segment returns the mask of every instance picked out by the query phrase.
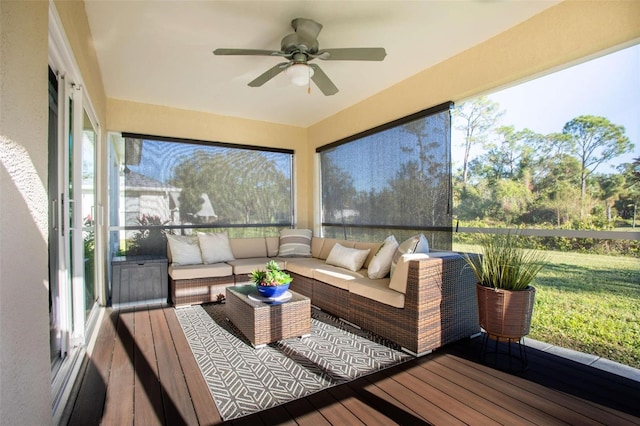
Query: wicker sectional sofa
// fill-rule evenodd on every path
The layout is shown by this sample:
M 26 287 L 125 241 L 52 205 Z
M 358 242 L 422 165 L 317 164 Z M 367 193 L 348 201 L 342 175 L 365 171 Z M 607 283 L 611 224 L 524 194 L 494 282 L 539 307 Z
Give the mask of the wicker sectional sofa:
M 422 355 L 449 343 L 471 336 L 479 332 L 475 278 L 460 254 L 452 252 L 432 252 L 427 255 L 403 255 L 404 266 L 394 271 L 395 280 L 406 280 L 405 293 L 389 288 L 390 278 L 369 279 L 366 270 L 381 243 L 367 243 L 316 237 L 311 239 L 311 257 L 278 257 L 279 237 L 254 238 L 228 239 L 235 260 L 213 264 L 179 266 L 169 265 L 169 275 L 171 302 L 177 306 L 204 303 L 216 301 L 219 294 L 224 294 L 227 286 L 248 283 L 248 273 L 255 269 L 263 268 L 269 260 L 276 259 L 294 278 L 289 288 L 310 298 L 312 305 L 393 342 L 412 354 Z M 361 270 L 353 271 L 325 263 L 336 242 L 345 247 L 371 250 Z

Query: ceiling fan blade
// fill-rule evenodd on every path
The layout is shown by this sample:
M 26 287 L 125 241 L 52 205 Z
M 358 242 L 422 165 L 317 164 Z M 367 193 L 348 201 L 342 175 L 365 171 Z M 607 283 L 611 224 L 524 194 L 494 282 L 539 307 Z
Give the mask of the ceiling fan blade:
M 276 65 L 265 72 L 252 81 L 248 83 L 248 86 L 253 87 L 260 87 L 268 81 L 276 76 L 286 69 L 289 64 L 288 62 L 284 62 Z
M 264 50 L 252 49 L 237 49 L 219 48 L 213 51 L 214 55 L 242 55 L 265 56 L 284 56 L 284 53 L 279 51 Z
M 330 96 L 335 94 L 338 92 L 338 88 L 334 84 L 318 65 L 314 64 L 308 64 L 314 71 L 312 78 L 313 81 L 316 85 L 322 92 L 326 96 Z
M 386 56 L 386 52 L 384 48 L 339 48 L 335 49 L 322 49 L 318 54 L 318 59 L 329 60 L 337 60 L 382 61 Z
M 316 40 L 318 35 L 323 27 L 322 25 L 310 19 L 302 18 L 297 18 L 292 20 L 291 24 L 295 31 L 302 39 L 306 41 L 312 45 Z

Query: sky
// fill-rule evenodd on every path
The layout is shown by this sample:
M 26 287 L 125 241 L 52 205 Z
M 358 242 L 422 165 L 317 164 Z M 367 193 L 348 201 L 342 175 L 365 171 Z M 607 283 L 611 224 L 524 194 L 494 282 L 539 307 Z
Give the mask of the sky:
M 516 130 L 529 129 L 542 134 L 560 132 L 568 121 L 581 115 L 595 115 L 605 117 L 614 124 L 624 126 L 627 135 L 635 146 L 633 152 L 597 169 L 601 173 L 615 173 L 614 165 L 630 161 L 640 156 L 640 44 L 570 67 L 554 73 L 489 94 L 488 98 L 497 102 L 506 112 L 502 121 L 502 125 L 513 125 Z M 464 143 L 460 133 L 452 131 L 452 152 L 454 163 L 454 171 L 462 165 L 462 150 L 458 148 Z

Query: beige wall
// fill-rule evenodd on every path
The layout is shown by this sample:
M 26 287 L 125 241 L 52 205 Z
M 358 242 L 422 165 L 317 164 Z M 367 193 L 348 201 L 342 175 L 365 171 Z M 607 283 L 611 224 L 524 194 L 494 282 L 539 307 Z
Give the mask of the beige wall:
M 103 126 L 106 121 L 106 98 L 99 65 L 93 44 L 93 42 L 83 1 L 67 1 L 55 0 L 55 7 L 61 22 L 63 24 L 70 46 L 74 53 L 76 61 L 86 88 L 90 101 L 98 120 Z
M 520 80 L 622 44 L 640 38 L 640 1 L 574 1 L 570 0 L 546 10 L 521 24 L 477 46 L 459 54 L 400 83 L 309 128 L 309 141 L 313 149 L 322 145 L 447 101 L 464 99 Z
M 47 179 L 48 90 L 47 79 L 48 47 L 47 41 L 48 2 L 4 1 L 0 2 L 0 163 L 0 292 L 0 424 L 15 425 L 43 425 L 51 423 L 51 393 L 48 322 Z

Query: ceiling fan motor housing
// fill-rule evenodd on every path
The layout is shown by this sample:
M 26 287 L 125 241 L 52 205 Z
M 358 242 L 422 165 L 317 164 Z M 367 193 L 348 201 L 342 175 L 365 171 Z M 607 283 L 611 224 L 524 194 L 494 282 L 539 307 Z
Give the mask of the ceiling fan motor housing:
M 281 46 L 281 51 L 288 55 L 294 54 L 298 52 L 314 54 L 318 52 L 319 45 L 317 40 L 306 40 L 296 33 L 291 33 L 293 34 L 289 34 L 282 39 Z

